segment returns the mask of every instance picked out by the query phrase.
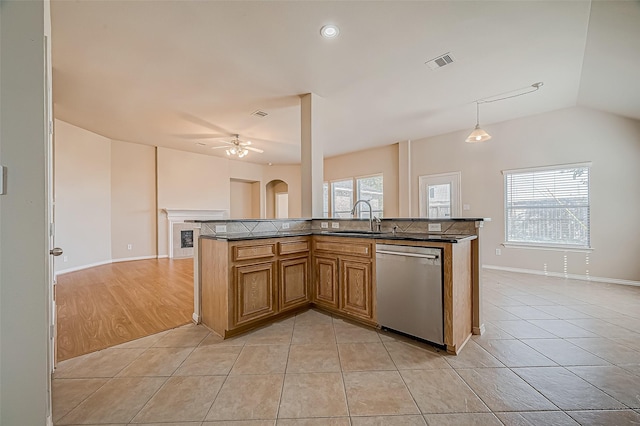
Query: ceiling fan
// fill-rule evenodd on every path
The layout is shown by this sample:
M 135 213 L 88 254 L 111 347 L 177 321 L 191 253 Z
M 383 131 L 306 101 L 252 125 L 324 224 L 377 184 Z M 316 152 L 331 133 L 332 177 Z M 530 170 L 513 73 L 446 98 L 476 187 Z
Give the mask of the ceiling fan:
M 210 149 L 226 149 L 226 154 L 229 156 L 236 156 L 241 158 L 247 155 L 249 151 L 253 151 L 259 153 L 263 153 L 264 151 L 260 149 L 250 146 L 252 141 L 241 141 L 238 134 L 235 134 L 233 139 L 230 141 L 220 141 L 228 145 L 224 146 L 215 146 Z

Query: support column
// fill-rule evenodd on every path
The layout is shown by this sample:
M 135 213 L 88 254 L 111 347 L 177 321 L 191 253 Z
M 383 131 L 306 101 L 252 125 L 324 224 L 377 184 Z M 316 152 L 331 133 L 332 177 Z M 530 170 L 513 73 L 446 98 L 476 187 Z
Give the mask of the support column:
M 398 199 L 399 207 L 398 211 L 399 217 L 404 218 L 412 217 L 412 213 L 411 209 L 412 205 L 411 200 L 412 193 L 411 164 L 411 140 L 398 142 Z
M 305 218 L 321 218 L 323 213 L 323 169 L 324 165 L 323 146 L 325 136 L 322 130 L 323 126 L 322 120 L 324 115 L 324 100 L 314 93 L 301 95 L 301 216 Z

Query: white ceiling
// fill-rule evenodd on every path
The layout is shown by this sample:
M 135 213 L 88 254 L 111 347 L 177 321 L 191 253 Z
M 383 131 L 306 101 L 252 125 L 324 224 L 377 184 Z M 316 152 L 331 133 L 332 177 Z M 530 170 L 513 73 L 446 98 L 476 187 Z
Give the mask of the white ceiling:
M 323 98 L 329 110 L 322 121 L 328 136 L 323 145 L 325 157 L 474 127 L 475 123 L 475 100 L 520 89 L 542 80 L 545 86 L 537 93 L 480 106 L 483 125 L 582 104 L 640 120 L 640 1 L 392 1 L 380 2 L 358 1 L 82 1 L 52 0 L 54 91 L 55 117 L 110 138 L 221 156 L 225 151 L 209 149 L 222 143 L 206 136 L 226 136 L 236 133 L 263 149 L 265 154 L 252 153 L 241 161 L 281 164 L 300 162 L 300 94 L 312 92 Z M 449 51 L 456 62 L 432 72 L 424 62 Z M 327 22 L 340 26 L 339 38 L 326 41 L 318 33 Z M 264 119 L 250 115 L 258 108 L 270 114 Z

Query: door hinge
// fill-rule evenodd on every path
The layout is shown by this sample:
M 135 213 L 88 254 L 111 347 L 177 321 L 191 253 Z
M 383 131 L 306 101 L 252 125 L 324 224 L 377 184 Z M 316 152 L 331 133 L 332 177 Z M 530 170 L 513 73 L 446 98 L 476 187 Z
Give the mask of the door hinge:
M 50 223 L 49 234 L 52 238 L 55 234 L 55 223 L 51 222 L 53 223 Z
M 49 328 L 49 339 L 54 339 L 55 335 L 55 325 L 51 324 Z
M 53 135 L 53 123 L 50 119 L 49 122 L 49 127 L 48 125 L 49 129 L 47 130 L 49 130 L 49 134 L 52 135 Z

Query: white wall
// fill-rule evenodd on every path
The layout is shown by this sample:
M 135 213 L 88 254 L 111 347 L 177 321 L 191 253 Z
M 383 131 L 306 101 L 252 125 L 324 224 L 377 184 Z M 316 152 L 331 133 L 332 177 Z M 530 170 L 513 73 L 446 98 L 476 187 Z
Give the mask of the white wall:
M 49 286 L 48 217 L 47 160 L 45 94 L 45 35 L 50 36 L 49 2 L 3 1 L 0 6 L 0 163 L 7 168 L 7 193 L 0 198 L 0 425 L 45 425 L 48 408 L 48 374 L 47 359 Z
M 489 217 L 493 220 L 484 228 L 483 255 L 485 265 L 543 271 L 545 263 L 549 272 L 564 273 L 564 256 L 567 256 L 568 274 L 587 275 L 624 280 L 640 281 L 640 264 L 637 260 L 640 249 L 640 229 L 637 213 L 640 209 L 640 122 L 602 112 L 581 108 L 571 108 L 484 127 L 494 138 L 482 144 L 468 144 L 464 141 L 469 131 L 457 132 L 412 142 L 413 215 L 418 216 L 418 177 L 422 175 L 458 171 L 462 171 L 462 200 L 472 208 L 462 213 L 468 217 Z M 582 162 L 592 161 L 590 189 L 591 215 L 591 242 L 593 250 L 589 255 L 589 265 L 584 253 L 507 248 L 500 245 L 504 240 L 504 207 L 502 170 Z M 495 248 L 501 248 L 502 256 L 495 255 Z
M 112 140 L 56 119 L 55 124 L 55 200 L 56 244 L 64 250 L 64 254 L 56 260 L 55 267 L 56 271 L 73 269 L 90 265 L 107 263 L 111 261 L 111 141 Z
M 111 258 L 115 260 L 156 256 L 156 204 L 155 147 L 112 140 L 111 145 Z M 128 249 L 129 243 L 132 248 Z

